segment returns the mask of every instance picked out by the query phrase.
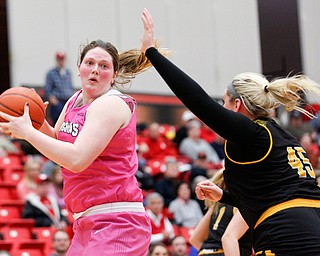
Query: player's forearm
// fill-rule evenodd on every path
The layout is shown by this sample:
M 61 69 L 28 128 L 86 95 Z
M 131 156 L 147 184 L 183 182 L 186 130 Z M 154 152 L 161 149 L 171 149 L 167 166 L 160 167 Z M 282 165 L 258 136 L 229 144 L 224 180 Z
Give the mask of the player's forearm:
M 207 239 L 209 232 L 210 224 L 210 220 L 212 215 L 213 209 L 214 208 L 210 207 L 207 212 L 203 217 L 199 223 L 197 225 L 191 235 L 189 240 L 190 244 L 196 248 L 198 250 L 199 250 L 203 242 Z
M 32 144 L 36 149 L 46 157 L 59 165 L 60 165 L 73 172 L 79 172 L 86 168 L 90 164 L 81 160 L 86 158 L 85 157 L 81 157 L 81 153 L 73 144 L 68 142 L 60 141 L 45 134 L 35 129 L 30 129 L 27 134 L 25 138 L 28 142 Z
M 240 253 L 238 240 L 233 237 L 229 237 L 223 237 L 222 240 L 222 246 L 224 251 L 224 255 L 227 256 L 240 256 Z
M 46 121 L 48 120 L 45 120 L 43 124 L 39 130 L 40 131 L 45 134 L 53 138 L 56 138 L 55 132 L 53 127 Z

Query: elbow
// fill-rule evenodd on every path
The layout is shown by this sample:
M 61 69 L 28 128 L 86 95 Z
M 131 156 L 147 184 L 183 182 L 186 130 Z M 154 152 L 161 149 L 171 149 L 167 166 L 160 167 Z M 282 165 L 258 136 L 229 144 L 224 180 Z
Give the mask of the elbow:
M 195 243 L 193 237 L 192 236 L 190 237 L 188 242 L 193 246 L 195 245 Z
M 201 242 L 196 239 L 195 237 L 191 236 L 189 239 L 189 243 L 195 248 L 198 250 L 199 250 L 201 246 Z
M 221 240 L 223 247 L 229 242 L 235 238 L 231 235 L 229 235 L 231 234 L 227 232 L 225 233 L 224 233 L 221 239 Z
M 221 237 L 222 247 L 224 247 L 224 245 L 227 239 L 227 236 L 224 235 Z
M 64 164 L 62 164 L 63 167 L 74 173 L 78 173 L 81 172 L 86 169 L 89 165 L 90 164 L 86 163 L 80 159 L 70 159 L 70 161 Z

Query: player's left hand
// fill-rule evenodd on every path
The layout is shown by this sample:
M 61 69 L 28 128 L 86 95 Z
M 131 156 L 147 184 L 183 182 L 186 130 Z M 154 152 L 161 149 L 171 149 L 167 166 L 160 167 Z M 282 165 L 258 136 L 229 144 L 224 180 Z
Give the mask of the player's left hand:
M 141 42 L 141 52 L 145 53 L 146 50 L 151 47 L 154 47 L 155 44 L 154 33 L 153 31 L 154 29 L 153 21 L 151 16 L 147 9 L 144 9 L 142 14 L 141 18 L 143 22 L 144 27 L 144 31 L 143 36 Z
M 215 202 L 219 201 L 222 197 L 223 193 L 223 190 L 209 180 L 204 180 L 206 181 L 199 182 L 196 187 L 195 192 L 197 196 L 200 200 L 202 200 L 206 199 L 206 198 Z

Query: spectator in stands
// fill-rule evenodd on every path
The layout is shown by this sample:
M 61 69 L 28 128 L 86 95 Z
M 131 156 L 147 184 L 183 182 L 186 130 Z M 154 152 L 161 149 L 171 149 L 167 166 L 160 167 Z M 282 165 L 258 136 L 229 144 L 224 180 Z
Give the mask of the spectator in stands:
M 54 170 L 55 170 L 58 165 L 54 162 L 48 159 L 47 159 L 43 165 L 42 166 L 41 173 L 43 173 L 49 176 L 50 177 L 52 177 L 52 174 Z
M 8 154 L 19 154 L 20 152 L 19 148 L 14 144 L 12 139 L 3 133 L 0 132 L 0 156 L 1 158 L 5 158 Z
M 177 146 L 177 148 L 179 148 L 181 141 L 188 136 L 187 133 L 187 127 L 189 122 L 196 119 L 196 116 L 189 110 L 185 110 L 187 111 L 184 111 L 181 117 L 181 119 L 183 123 L 177 130 L 174 138 L 173 141 Z
M 70 239 L 68 233 L 64 231 L 60 230 L 59 230 L 55 232 L 53 236 L 52 246 L 54 250 L 49 256 L 65 256 L 70 245 Z
M 202 210 L 196 200 L 191 199 L 191 189 L 189 183 L 182 181 L 176 188 L 177 194 L 177 198 L 169 204 L 169 213 L 172 213 L 173 215 L 174 222 L 176 225 L 188 228 L 193 228 L 196 226 L 203 216 Z
M 180 172 L 179 171 L 179 164 L 176 158 L 174 157 L 166 157 L 165 160 L 165 171 L 163 177 L 156 182 L 155 185 L 154 190 L 163 196 L 164 200 L 164 207 L 168 207 L 170 202 L 174 200 L 176 197 L 175 186 L 178 185 Z
M 140 188 L 145 191 L 152 190 L 154 187 L 154 180 L 152 176 L 144 170 L 147 170 L 145 169 L 138 169 L 136 172 L 135 176 L 137 179 L 139 187 Z
M 308 156 L 312 166 L 314 169 L 318 169 L 320 166 L 319 158 L 320 156 L 320 150 L 318 144 L 315 142 L 314 141 L 312 137 L 309 133 L 306 133 L 301 136 L 300 141 L 299 139 L 300 144 L 306 152 Z
M 142 153 L 142 155 L 146 160 L 153 159 L 159 159 L 169 155 L 173 155 L 174 156 L 178 154 L 177 149 L 175 145 L 169 140 L 165 137 L 161 135 L 160 130 L 160 125 L 156 122 L 152 122 L 148 127 L 147 137 L 140 137 L 140 141 L 138 141 L 139 146 Z
M 211 129 L 204 123 L 201 120 L 197 119 L 201 124 L 200 133 L 200 137 L 206 141 L 210 144 L 214 141 L 216 137 L 216 133 Z
M 36 181 L 41 171 L 41 165 L 37 159 L 33 158 L 28 158 L 27 162 L 24 165 L 24 176 L 22 180 L 17 184 L 17 193 L 19 198 L 23 200 L 26 200 L 26 196 L 30 193 L 36 193 L 37 186 L 37 182 Z
M 279 118 L 278 114 L 279 108 L 273 108 L 271 109 L 270 110 L 270 118 L 272 118 L 275 122 L 281 126 L 285 126 L 281 119 Z
M 50 114 L 53 124 L 55 124 L 65 104 L 69 98 L 73 95 L 74 91 L 71 72 L 66 66 L 66 53 L 63 51 L 58 51 L 55 56 L 56 58 L 56 66 L 48 71 L 46 75 L 44 90 L 45 88 L 45 96 L 48 100 L 50 104 Z
M 61 167 L 57 165 L 53 168 L 52 176 L 51 174 L 52 185 L 49 192 L 49 195 L 53 196 L 58 202 L 59 206 L 61 209 L 65 209 L 66 207 L 64 200 L 63 191 L 63 183 L 64 179 L 62 173 Z
M 35 227 L 48 227 L 53 226 L 59 229 L 63 230 L 68 226 L 68 221 L 62 213 L 57 200 L 49 194 L 50 184 L 51 186 L 51 181 L 49 177 L 44 174 L 40 174 L 37 179 L 37 193 L 29 193 L 26 198 L 26 202 L 23 210 L 22 217 L 25 218 L 31 218 L 35 220 Z
M 171 243 L 171 256 L 188 256 L 188 248 L 186 239 L 183 236 L 179 235 L 174 237 Z
M 190 157 L 190 159 L 194 161 L 198 158 L 198 154 L 201 152 L 205 153 L 208 160 L 213 163 L 216 164 L 220 163 L 220 160 L 216 152 L 207 141 L 201 138 L 200 137 L 201 127 L 201 123 L 197 120 L 192 120 L 188 125 L 187 137 L 183 139 L 179 147 L 179 150 L 180 154 L 186 155 Z
M 139 146 L 140 145 L 136 144 L 136 148 L 138 159 L 138 170 L 137 170 L 135 175 L 137 179 L 139 186 L 141 189 L 146 191 L 149 190 L 154 189 L 154 180 L 152 176 L 150 174 L 149 166 L 147 166 L 147 162 L 145 158 L 142 156 L 144 151 L 142 147 L 143 147 L 143 145 Z
M 146 205 L 147 213 L 149 216 L 151 221 L 152 233 L 151 240 L 151 244 L 162 242 L 167 245 L 169 245 L 170 240 L 174 237 L 175 233 L 172 225 L 169 219 L 163 214 L 164 204 L 164 200 L 162 196 L 158 193 L 156 192 L 152 192 L 154 193 L 149 194 L 146 199 Z
M 204 200 L 200 200 L 196 195 L 195 190 L 198 183 L 200 182 L 209 179 L 205 176 L 199 175 L 195 177 L 194 177 L 191 183 L 191 198 L 197 201 L 200 206 L 201 209 L 203 214 L 205 214 L 207 211 Z
M 225 139 L 223 138 L 218 134 L 216 134 L 215 140 L 209 144 L 214 148 L 214 149 L 218 155 L 218 156 L 221 161 L 224 160 L 225 156 L 224 147 Z
M 200 175 L 208 178 L 212 177 L 215 172 L 219 169 L 221 169 L 222 165 L 220 164 L 214 165 L 216 164 L 214 164 L 208 160 L 206 154 L 203 152 L 199 152 L 198 155 L 197 159 L 194 160 L 191 165 L 190 175 L 189 178 L 190 182 L 192 182 L 194 178 Z
M 312 134 L 315 130 L 309 122 L 305 122 L 303 119 L 303 114 L 300 112 L 296 110 L 293 110 L 290 114 L 289 120 L 289 124 L 286 126 L 286 130 L 290 132 L 297 140 L 300 140 L 303 134 L 307 133 Z
M 161 243 L 157 243 L 155 244 L 151 244 L 149 248 L 148 256 L 168 256 L 170 255 L 168 250 L 165 244 Z

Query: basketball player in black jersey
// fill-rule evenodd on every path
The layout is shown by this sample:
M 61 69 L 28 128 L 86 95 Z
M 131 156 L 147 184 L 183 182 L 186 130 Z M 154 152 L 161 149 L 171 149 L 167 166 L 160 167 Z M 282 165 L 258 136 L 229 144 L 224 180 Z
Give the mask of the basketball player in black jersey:
M 288 111 L 297 110 L 309 116 L 313 115 L 299 107 L 300 97 L 300 92 L 312 92 L 316 95 L 320 95 L 320 90 L 316 83 L 303 75 L 277 79 L 270 83 L 263 75 L 252 73 L 244 73 L 237 75 L 227 88 L 224 95 L 224 107 L 214 100 L 191 78 L 158 52 L 154 47 L 153 22 L 148 10 L 144 10 L 142 16 L 144 27 L 141 49 L 151 62 L 160 75 L 176 95 L 195 115 L 226 140 L 225 145 L 225 165 L 224 178 L 228 190 L 223 190 L 209 181 L 200 182 L 196 189 L 196 193 L 200 200 L 206 198 L 236 206 L 247 223 L 252 234 L 254 248 L 256 255 L 269 255 L 284 256 L 301 255 L 305 256 L 320 255 L 320 189 L 317 185 L 314 171 L 304 150 L 295 138 L 281 127 L 269 117 L 269 110 L 283 104 Z
M 250 235 L 247 231 L 248 227 L 246 223 L 239 212 L 236 207 L 229 205 L 216 202 L 206 199 L 205 204 L 207 208 L 207 212 L 196 226 L 191 235 L 189 240 L 190 244 L 194 246 L 199 251 L 198 255 L 209 256 L 222 256 L 226 255 L 239 256 L 252 256 L 252 244 Z M 225 190 L 225 184 L 223 176 L 223 168 L 215 173 L 213 177 L 209 180 L 221 188 Z

